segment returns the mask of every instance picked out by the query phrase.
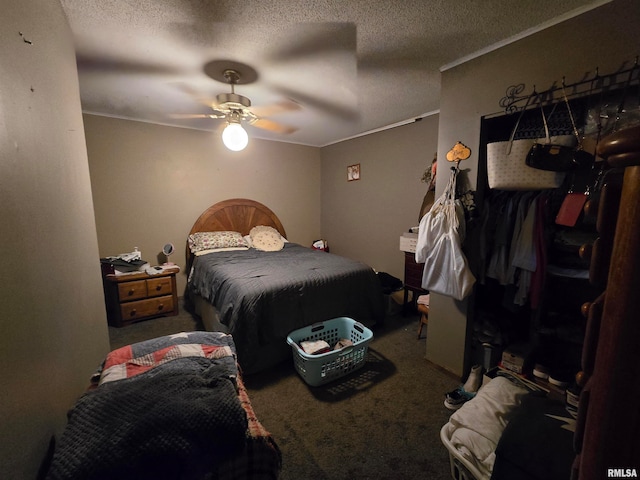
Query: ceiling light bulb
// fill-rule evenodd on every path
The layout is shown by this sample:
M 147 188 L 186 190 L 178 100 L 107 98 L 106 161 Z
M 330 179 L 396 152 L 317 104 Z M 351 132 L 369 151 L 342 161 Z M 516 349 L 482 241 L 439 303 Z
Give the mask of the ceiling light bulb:
M 248 145 L 248 134 L 239 123 L 229 122 L 222 134 L 222 139 L 225 146 L 232 151 L 241 151 Z

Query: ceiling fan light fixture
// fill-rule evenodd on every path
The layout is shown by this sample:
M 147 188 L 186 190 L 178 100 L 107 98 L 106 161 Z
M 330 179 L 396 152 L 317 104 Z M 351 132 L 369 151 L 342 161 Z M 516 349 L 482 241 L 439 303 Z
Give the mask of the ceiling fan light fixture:
M 222 139 L 224 144 L 229 150 L 236 151 L 241 151 L 248 145 L 248 135 L 244 128 L 237 122 L 229 121 L 222 134 Z

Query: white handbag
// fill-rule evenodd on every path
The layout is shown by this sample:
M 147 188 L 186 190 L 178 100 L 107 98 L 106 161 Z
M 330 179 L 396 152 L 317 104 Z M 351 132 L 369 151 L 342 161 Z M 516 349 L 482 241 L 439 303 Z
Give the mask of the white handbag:
M 514 139 L 520 121 L 533 95 L 531 95 L 523 108 L 508 141 L 493 142 L 487 144 L 487 175 L 490 188 L 502 190 L 540 190 L 556 188 L 562 185 L 565 176 L 564 172 L 547 171 L 534 168 L 527 165 L 526 160 L 528 154 L 537 139 Z
M 419 236 L 416 249 L 415 258 L 417 263 L 424 263 L 422 286 L 426 290 L 461 300 L 470 294 L 476 279 L 468 267 L 467 260 L 462 250 L 460 236 L 464 229 L 464 218 L 459 217 L 460 209 L 456 207 L 455 192 L 457 169 L 452 169 L 451 176 L 444 193 L 435 201 L 433 206 L 421 219 L 419 227 Z

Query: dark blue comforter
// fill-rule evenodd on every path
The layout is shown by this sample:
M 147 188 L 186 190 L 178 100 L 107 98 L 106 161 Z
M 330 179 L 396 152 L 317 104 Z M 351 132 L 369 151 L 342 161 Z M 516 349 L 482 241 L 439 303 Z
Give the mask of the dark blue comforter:
M 371 325 L 382 319 L 384 314 L 383 299 L 380 283 L 374 270 L 363 263 L 336 255 L 304 247 L 294 243 L 286 243 L 282 251 L 268 252 L 255 250 L 218 252 L 195 257 L 189 281 L 189 290 L 209 301 L 218 311 L 221 323 L 227 326 L 236 344 L 239 362 L 245 371 L 253 371 L 260 363 L 258 348 L 278 342 L 286 343 L 286 336 L 292 331 L 317 322 L 339 317 L 350 317 L 366 325 Z

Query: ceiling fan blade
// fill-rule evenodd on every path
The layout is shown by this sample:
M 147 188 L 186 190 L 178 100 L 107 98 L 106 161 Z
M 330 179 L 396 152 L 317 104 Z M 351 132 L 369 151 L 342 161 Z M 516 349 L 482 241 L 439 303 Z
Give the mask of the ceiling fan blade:
M 284 100 L 271 105 L 261 106 L 252 106 L 251 110 L 256 116 L 261 117 L 265 117 L 287 112 L 299 110 L 302 108 L 298 103 L 291 100 Z
M 331 22 L 327 23 L 309 24 L 291 26 L 287 32 L 296 40 L 286 43 L 269 57 L 274 61 L 292 61 L 300 59 L 306 59 L 310 56 L 324 54 L 332 52 L 355 52 L 357 48 L 357 29 L 355 23 L 339 22 Z
M 89 55 L 80 53 L 76 55 L 76 61 L 79 72 L 95 73 L 110 74 L 108 73 L 119 74 L 175 74 L 177 69 L 166 65 L 145 63 L 137 61 L 122 59 L 110 58 L 98 55 Z
M 217 101 L 209 96 L 205 95 L 186 84 L 182 83 L 175 83 L 176 87 L 184 93 L 189 96 L 198 103 L 213 109 L 215 109 L 217 105 Z
M 301 91 L 291 89 L 286 87 L 278 86 L 273 87 L 282 94 L 290 98 L 294 98 L 299 101 L 303 105 L 307 105 L 325 112 L 331 115 L 350 120 L 357 120 L 359 117 L 359 111 L 354 107 L 336 102 L 331 102 L 306 94 Z
M 390 71 L 396 69 L 399 71 L 421 71 L 425 70 L 427 64 L 425 60 L 426 56 L 418 53 L 407 50 L 390 53 L 382 51 L 360 55 L 358 59 L 358 72 Z
M 250 125 L 277 133 L 284 134 L 289 134 L 294 132 L 298 130 L 297 128 L 281 124 L 268 119 L 263 118 L 259 118 L 249 123 Z
M 207 114 L 185 114 L 178 113 L 174 114 L 170 114 L 170 117 L 176 119 L 189 119 L 210 118 L 214 119 L 221 118 L 225 118 L 225 115 Z

